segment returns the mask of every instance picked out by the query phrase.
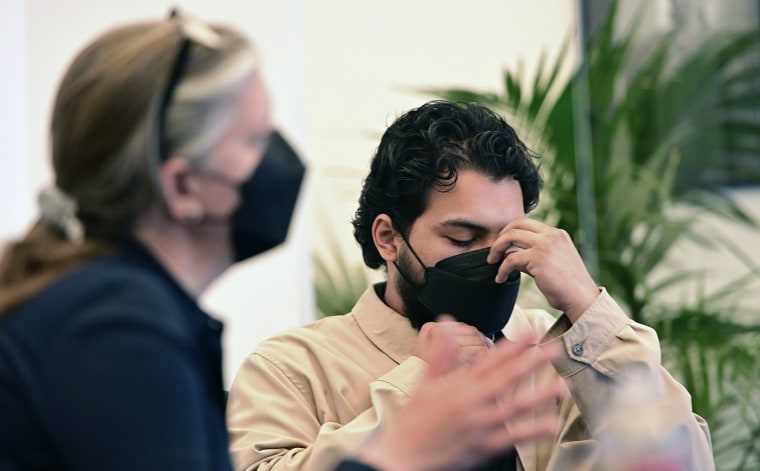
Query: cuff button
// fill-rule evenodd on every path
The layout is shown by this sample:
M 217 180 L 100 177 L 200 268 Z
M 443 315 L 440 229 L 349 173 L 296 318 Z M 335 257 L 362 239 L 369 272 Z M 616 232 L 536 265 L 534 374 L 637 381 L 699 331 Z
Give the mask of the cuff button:
M 581 356 L 583 353 L 583 346 L 580 344 L 576 344 L 572 346 L 572 353 L 576 356 Z

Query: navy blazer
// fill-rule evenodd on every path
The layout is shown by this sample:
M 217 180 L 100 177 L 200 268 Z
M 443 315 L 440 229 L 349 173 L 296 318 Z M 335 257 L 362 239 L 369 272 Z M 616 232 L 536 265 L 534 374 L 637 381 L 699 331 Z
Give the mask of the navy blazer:
M 24 470 L 230 470 L 227 433 L 224 420 L 224 400 L 221 363 L 221 324 L 199 308 L 197 302 L 185 292 L 145 248 L 128 242 L 120 253 L 97 260 L 65 276 L 16 309 L 0 317 L 0 469 L 5 471 Z

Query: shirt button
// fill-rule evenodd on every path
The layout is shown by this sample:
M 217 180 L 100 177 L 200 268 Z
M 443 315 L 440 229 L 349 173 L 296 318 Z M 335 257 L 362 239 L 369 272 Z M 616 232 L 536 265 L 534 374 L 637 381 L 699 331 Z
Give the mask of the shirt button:
M 572 351 L 575 356 L 581 356 L 583 353 L 583 346 L 580 344 L 576 344 L 572 346 Z

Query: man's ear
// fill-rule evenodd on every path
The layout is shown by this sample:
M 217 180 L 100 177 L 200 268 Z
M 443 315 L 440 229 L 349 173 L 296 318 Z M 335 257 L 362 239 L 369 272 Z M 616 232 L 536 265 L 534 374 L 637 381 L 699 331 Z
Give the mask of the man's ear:
M 399 248 L 398 244 L 401 238 L 394 228 L 390 216 L 386 214 L 380 214 L 374 219 L 372 227 L 372 235 L 374 243 L 381 257 L 388 263 L 397 261 Z
M 194 182 L 191 176 L 190 164 L 187 159 L 180 157 L 171 157 L 160 166 L 159 173 L 159 185 L 167 210 L 172 218 L 180 222 L 194 224 L 200 222 L 204 215 L 203 203 L 195 196 L 199 193 L 193 190 Z

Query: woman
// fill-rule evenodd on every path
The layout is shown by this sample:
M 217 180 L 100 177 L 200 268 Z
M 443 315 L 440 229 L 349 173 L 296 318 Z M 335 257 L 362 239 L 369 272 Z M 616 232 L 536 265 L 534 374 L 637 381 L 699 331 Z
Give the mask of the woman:
M 24 238 L 6 249 L 0 266 L 0 469 L 229 469 L 221 368 L 221 324 L 201 310 L 196 301 L 203 290 L 232 263 L 254 255 L 284 238 L 284 232 L 260 234 L 245 226 L 243 215 L 257 216 L 257 185 L 247 182 L 260 164 L 272 132 L 268 100 L 259 72 L 256 51 L 240 33 L 222 26 L 211 27 L 179 14 L 168 20 L 132 24 L 109 31 L 85 48 L 74 60 L 60 84 L 53 111 L 51 134 L 55 184 L 40 195 L 41 216 Z M 288 184 L 290 200 L 294 201 L 303 167 Z M 271 165 L 266 178 L 276 177 Z M 272 226 L 259 219 L 260 227 Z
M 186 16 L 173 14 L 169 20 L 133 23 L 106 32 L 81 51 L 64 75 L 55 100 L 51 130 L 54 184 L 40 195 L 40 217 L 23 239 L 8 246 L 0 259 L 0 470 L 230 470 L 221 366 L 221 324 L 198 307 L 198 295 L 230 265 L 268 249 L 284 240 L 304 169 L 279 135 L 273 132 L 267 95 L 261 79 L 256 52 L 241 34 L 224 26 L 209 26 Z M 534 367 L 548 358 L 528 360 L 523 351 L 505 349 L 468 371 L 445 376 L 451 348 L 443 338 L 440 367 L 434 367 L 402 417 L 393 421 L 360 451 L 358 461 L 344 463 L 345 469 L 372 469 L 361 461 L 387 469 L 454 469 L 480 461 L 518 440 L 547 432 L 547 423 L 507 433 L 502 421 L 550 400 L 536 397 L 510 409 L 495 400 L 519 374 L 505 367 L 514 360 Z M 452 415 L 466 410 L 468 415 L 452 422 Z

